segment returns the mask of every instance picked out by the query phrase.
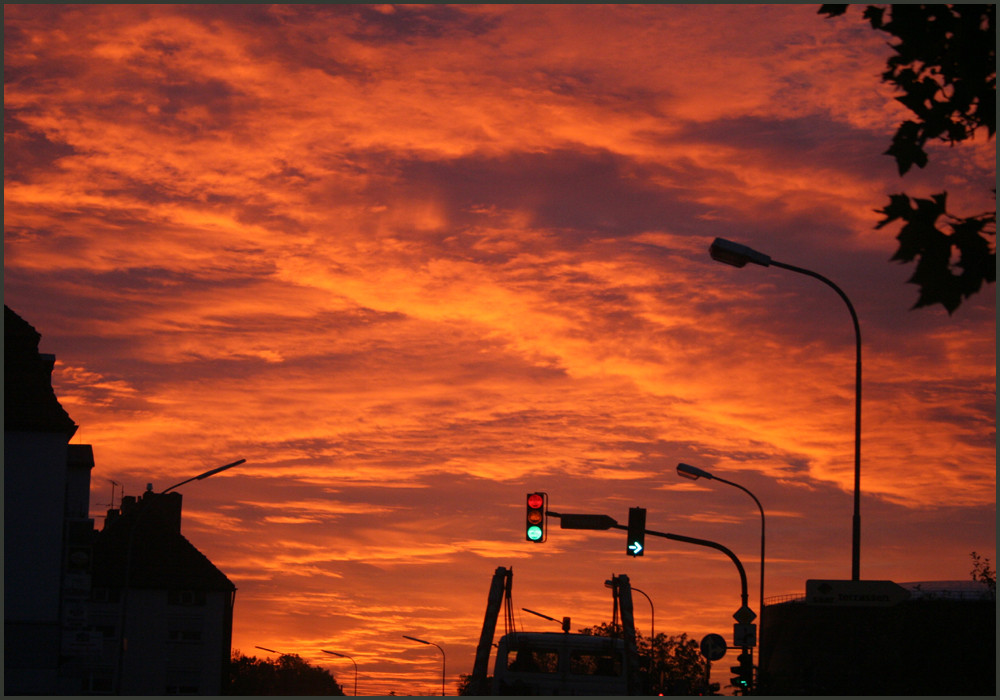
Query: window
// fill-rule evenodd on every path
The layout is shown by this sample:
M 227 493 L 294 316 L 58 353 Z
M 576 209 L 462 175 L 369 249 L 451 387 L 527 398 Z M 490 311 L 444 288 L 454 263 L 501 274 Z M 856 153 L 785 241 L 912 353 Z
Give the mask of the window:
M 570 658 L 570 673 L 580 675 L 613 676 L 619 676 L 622 672 L 622 665 L 620 655 L 610 652 L 573 651 Z
M 192 630 L 188 629 L 180 630 L 169 630 L 168 637 L 170 642 L 201 642 L 202 634 L 200 630 Z
M 516 650 L 509 650 L 507 657 L 507 670 L 514 672 L 556 673 L 558 669 L 558 651 L 553 649 L 533 649 L 524 648 Z
M 204 606 L 206 603 L 206 595 L 205 591 L 188 590 L 172 590 L 168 592 L 168 604 L 182 606 Z

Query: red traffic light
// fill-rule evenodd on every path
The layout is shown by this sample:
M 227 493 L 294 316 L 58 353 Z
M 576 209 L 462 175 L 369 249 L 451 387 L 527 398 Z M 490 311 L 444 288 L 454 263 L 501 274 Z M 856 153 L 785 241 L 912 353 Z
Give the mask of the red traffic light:
M 526 502 L 527 506 L 526 513 L 526 527 L 525 534 L 528 541 L 537 543 L 546 541 L 546 520 L 545 516 L 546 496 L 545 492 L 535 492 L 527 494 Z

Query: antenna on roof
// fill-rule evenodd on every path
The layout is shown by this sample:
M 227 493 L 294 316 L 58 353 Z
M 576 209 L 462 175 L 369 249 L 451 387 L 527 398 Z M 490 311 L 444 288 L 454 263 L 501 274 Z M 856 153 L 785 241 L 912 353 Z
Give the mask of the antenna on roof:
M 107 479 L 112 485 L 111 501 L 107 504 L 97 504 L 103 506 L 107 506 L 111 508 L 116 508 L 115 503 L 115 488 L 116 486 L 121 488 L 121 493 L 123 497 L 124 488 L 122 484 L 112 479 Z M 120 506 L 120 499 L 119 501 L 119 508 Z

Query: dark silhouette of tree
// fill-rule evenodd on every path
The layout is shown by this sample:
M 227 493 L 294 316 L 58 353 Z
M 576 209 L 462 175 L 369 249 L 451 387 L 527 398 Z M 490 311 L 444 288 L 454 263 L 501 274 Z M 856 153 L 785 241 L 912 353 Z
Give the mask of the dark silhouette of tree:
M 636 631 L 636 641 L 640 659 L 640 671 L 646 679 L 645 693 L 655 695 L 715 695 L 721 687 L 718 683 L 707 684 L 708 661 L 701 655 L 699 644 L 684 633 L 674 636 L 658 633 L 651 639 Z M 619 637 L 623 635 L 621 624 L 602 623 L 588 628 L 580 629 L 580 633 L 598 636 Z
M 460 679 L 457 688 L 457 695 L 464 696 L 474 695 L 471 686 L 472 674 L 460 674 Z M 493 676 L 491 675 L 486 678 L 487 683 L 487 687 L 491 687 Z
M 242 655 L 239 650 L 235 650 L 231 659 L 228 695 L 296 696 L 335 695 L 343 696 L 344 692 L 331 673 L 321 668 L 309 664 L 296 655 L 281 655 L 277 662 Z
M 881 78 L 902 92 L 896 99 L 915 115 L 900 124 L 885 155 L 894 157 L 901 177 L 915 165 L 921 169 L 929 162 L 925 146 L 934 140 L 954 145 L 973 138 L 985 128 L 988 140 L 995 137 L 996 99 L 995 95 L 996 59 L 995 5 L 965 4 L 894 4 L 867 6 L 863 15 L 874 29 L 888 33 L 894 40 L 890 45 L 894 51 Z M 876 230 L 900 220 L 899 248 L 891 259 L 906 263 L 917 261 L 915 271 L 909 282 L 919 286 L 919 296 L 914 308 L 941 303 L 951 315 L 963 301 L 981 289 L 983 282 L 994 283 L 996 272 L 995 248 L 996 210 L 962 218 L 946 211 L 947 191 L 928 198 L 910 198 L 906 193 L 890 195 L 889 204 L 877 211 L 886 217 L 875 226 Z M 848 4 L 823 4 L 818 12 L 831 18 L 845 14 Z
M 972 580 L 986 584 L 994 601 L 996 590 L 996 572 L 992 567 L 989 557 L 980 557 L 974 550 L 971 554 L 973 562 L 973 568 L 971 574 Z

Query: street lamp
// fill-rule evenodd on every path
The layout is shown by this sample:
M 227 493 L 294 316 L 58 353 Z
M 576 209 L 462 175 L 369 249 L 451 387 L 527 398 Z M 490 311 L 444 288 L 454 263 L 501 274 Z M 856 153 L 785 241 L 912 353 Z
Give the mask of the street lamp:
M 202 480 L 216 474 L 238 465 L 245 463 L 247 459 L 241 459 L 226 465 L 212 469 L 194 477 L 185 480 L 166 489 L 159 493 L 164 494 L 180 486 L 195 480 Z
M 631 585 L 631 591 L 641 593 L 646 598 L 650 605 L 651 609 L 651 633 L 650 644 L 654 644 L 655 634 L 655 614 L 651 598 L 643 591 Z
M 405 638 L 423 644 L 437 647 L 442 652 L 442 696 L 445 696 L 445 663 L 446 665 L 445 653 L 442 647 L 432 642 L 427 641 L 407 635 L 401 635 Z
M 852 529 L 852 581 L 860 580 L 860 455 L 861 429 L 861 383 L 862 369 L 860 328 L 856 312 L 848 297 L 835 283 L 818 273 L 774 260 L 768 256 L 743 245 L 717 237 L 708 249 L 713 260 L 737 267 L 744 267 L 748 262 L 766 267 L 773 266 L 812 277 L 830 286 L 845 301 L 851 316 L 855 332 L 856 344 L 855 411 L 855 437 L 854 494 Z
M 559 623 L 560 621 L 555 618 L 549 616 L 523 607 L 522 610 L 529 613 L 548 620 Z M 564 633 L 569 633 L 571 626 L 571 617 L 563 617 L 561 624 Z
M 333 655 L 351 660 L 354 665 L 355 672 L 354 687 L 354 696 L 357 696 L 357 685 L 358 669 L 356 661 L 350 656 L 345 654 L 333 651 L 322 649 L 321 651 L 324 653 Z
M 677 474 L 695 480 L 699 478 L 705 478 L 709 480 L 716 480 L 735 487 L 747 493 L 754 501 L 759 509 L 761 518 L 760 573 L 759 611 L 761 632 L 763 628 L 764 600 L 765 540 L 765 518 L 764 511 L 760 502 L 754 494 L 741 485 L 714 475 L 702 469 L 680 462 L 677 466 Z
M 148 491 L 141 501 L 137 501 L 129 532 L 127 545 L 120 619 L 121 638 L 118 653 L 117 670 L 117 686 L 118 694 L 122 694 L 122 689 L 125 671 L 125 659 L 127 652 L 127 645 L 126 627 L 128 619 L 128 601 L 131 584 L 133 551 L 135 543 L 136 534 L 141 525 L 146 525 L 142 520 L 144 515 L 152 506 L 152 500 L 167 493 L 172 490 L 191 481 L 204 479 L 230 468 L 244 463 L 247 459 L 241 459 L 231 463 L 208 471 L 174 485 L 158 494 L 151 493 L 153 487 L 148 485 Z M 147 503 L 146 498 L 152 499 Z M 145 505 L 139 506 L 140 502 Z
M 260 646 L 255 646 L 255 648 L 263 650 L 268 652 L 277 654 L 280 656 L 291 656 L 291 655 L 268 648 Z

